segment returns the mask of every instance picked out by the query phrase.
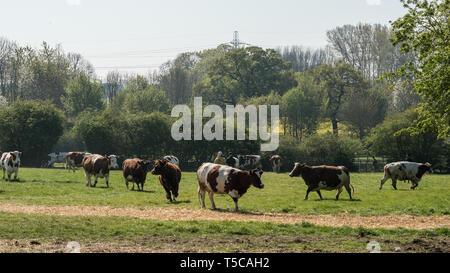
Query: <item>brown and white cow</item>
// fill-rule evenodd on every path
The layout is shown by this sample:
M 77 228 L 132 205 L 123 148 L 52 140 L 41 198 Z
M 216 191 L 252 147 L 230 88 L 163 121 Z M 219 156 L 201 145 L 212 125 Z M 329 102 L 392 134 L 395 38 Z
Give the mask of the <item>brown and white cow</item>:
M 205 208 L 205 193 L 208 192 L 211 203 L 213 209 L 216 209 L 213 196 L 215 193 L 220 194 L 229 194 L 235 203 L 235 211 L 238 212 L 238 199 L 244 195 L 250 187 L 252 185 L 260 189 L 264 187 L 261 178 L 263 171 L 258 169 L 253 169 L 249 171 L 244 171 L 239 169 L 224 165 L 209 163 L 204 163 L 197 169 L 197 174 L 199 186 L 198 191 L 198 195 L 202 203 L 202 208 Z
M 84 169 L 87 182 L 85 186 L 95 187 L 97 183 L 97 178 L 105 178 L 106 184 L 109 188 L 109 172 L 111 168 L 118 168 L 117 160 L 117 156 L 113 155 L 106 156 L 102 156 L 98 154 L 92 154 L 83 158 L 82 165 Z M 93 174 L 95 178 L 95 181 L 93 185 L 91 183 L 91 177 Z
M 170 202 L 175 201 L 175 198 L 178 197 L 178 191 L 179 185 L 181 178 L 181 171 L 178 166 L 163 159 L 164 160 L 155 160 L 153 168 L 151 172 L 154 175 L 158 175 L 159 180 L 166 192 L 166 197 Z
M 281 157 L 278 155 L 273 155 L 269 160 L 272 166 L 273 172 L 279 173 L 280 172 L 281 162 Z
M 6 152 L 2 154 L 0 163 L 3 171 L 3 179 L 5 179 L 5 171 L 8 177 L 8 181 L 11 181 L 11 174 L 14 173 L 14 180 L 17 180 L 19 168 L 20 166 L 20 157 L 22 156 L 22 152 L 16 151 L 12 151 L 14 152 Z
M 136 182 L 139 191 L 143 191 L 143 189 L 147 174 L 148 170 L 148 166 L 152 163 L 150 161 L 137 158 L 127 159 L 123 162 L 122 168 L 123 172 L 123 176 L 125 180 L 127 189 L 129 189 L 129 182 L 133 183 L 132 186 L 132 190 L 134 190 L 134 185 Z
M 323 199 L 320 190 L 333 190 L 337 189 L 338 191 L 336 197 L 337 201 L 344 186 L 347 191 L 351 201 L 352 199 L 352 193 L 350 187 L 354 190 L 352 185 L 350 183 L 350 177 L 348 169 L 344 166 L 328 166 L 324 165 L 318 166 L 309 166 L 304 163 L 295 163 L 294 167 L 289 176 L 294 177 L 302 176 L 303 179 L 308 187 L 305 198 L 307 201 L 308 196 L 311 191 L 316 191 L 318 194 L 321 200 Z
M 396 183 L 397 180 L 405 181 L 406 180 L 410 180 L 412 183 L 411 189 L 415 189 L 418 185 L 418 184 L 422 177 L 426 173 L 432 173 L 431 163 L 420 163 L 404 161 L 395 162 L 384 165 L 384 176 L 381 180 L 381 183 L 379 189 L 381 190 L 383 185 L 388 179 L 392 179 L 392 185 L 395 190 L 397 190 Z
M 68 152 L 65 157 L 66 167 L 70 173 L 71 168 L 75 173 L 76 167 L 80 167 L 85 156 L 91 155 L 91 153 L 83 152 Z

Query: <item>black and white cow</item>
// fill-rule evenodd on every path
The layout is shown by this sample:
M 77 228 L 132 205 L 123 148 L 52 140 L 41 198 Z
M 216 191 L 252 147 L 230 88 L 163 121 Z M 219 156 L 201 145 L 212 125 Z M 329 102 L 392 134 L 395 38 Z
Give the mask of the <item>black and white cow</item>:
M 238 155 L 235 157 L 231 155 L 227 158 L 226 163 L 227 165 L 235 168 L 248 170 L 251 169 L 255 168 L 262 169 L 262 167 L 261 156 L 257 155 Z
M 22 152 L 16 151 L 12 151 L 14 152 L 6 152 L 2 154 L 0 164 L 3 171 L 3 179 L 5 179 L 5 171 L 9 180 L 7 181 L 11 181 L 11 174 L 14 173 L 14 180 L 17 180 L 19 168 L 20 166 L 20 157 L 22 156 Z
M 422 177 L 426 173 L 432 173 L 431 163 L 420 163 L 405 161 L 401 161 L 399 162 L 395 162 L 384 165 L 384 176 L 381 180 L 381 183 L 379 189 L 381 190 L 383 185 L 388 179 L 392 179 L 392 185 L 395 190 L 397 190 L 396 184 L 397 180 L 403 181 L 408 180 L 412 182 L 411 189 L 415 189 L 418 185 L 418 184 Z

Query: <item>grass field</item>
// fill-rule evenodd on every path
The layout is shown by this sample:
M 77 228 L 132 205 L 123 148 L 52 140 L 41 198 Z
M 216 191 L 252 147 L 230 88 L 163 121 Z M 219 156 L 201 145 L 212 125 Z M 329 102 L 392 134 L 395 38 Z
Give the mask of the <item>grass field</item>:
M 367 252 L 365 246 L 370 239 L 381 243 L 383 251 L 424 252 L 450 252 L 449 227 L 425 230 L 392 229 L 376 228 L 372 229 L 362 228 L 316 226 L 309 223 L 287 224 L 282 223 L 229 221 L 225 218 L 218 221 L 169 221 L 123 217 L 63 216 L 0 212 L 0 251 L 9 252 L 43 251 L 47 252 L 64 251 L 65 243 L 70 240 L 80 241 L 86 251 L 102 252 L 131 251 L 170 251 L 207 252 L 211 251 L 274 252 L 328 252 Z M 407 183 L 398 182 L 398 191 L 393 190 L 389 180 L 382 190 L 377 190 L 383 173 L 351 173 L 351 182 L 355 188 L 355 201 L 349 201 L 347 193 L 343 192 L 339 201 L 334 200 L 336 192 L 322 191 L 325 200 L 320 201 L 316 193 L 311 193 L 309 200 L 303 201 L 306 187 L 300 178 L 291 178 L 286 174 L 275 174 L 267 171 L 262 177 L 265 187 L 261 190 L 252 187 L 239 201 L 240 210 L 244 213 L 291 213 L 322 215 L 347 213 L 351 215 L 392 215 L 447 216 L 450 211 L 450 175 L 430 175 L 423 178 L 416 190 L 410 190 Z M 20 168 L 18 182 L 0 181 L 0 204 L 12 204 L 22 206 L 106 206 L 114 208 L 169 208 L 199 209 L 200 205 L 197 196 L 197 185 L 196 174 L 191 172 L 183 173 L 177 203 L 169 203 L 165 198 L 165 194 L 156 177 L 149 174 L 144 192 L 128 191 L 119 171 L 112 171 L 109 188 L 105 187 L 104 179 L 100 179 L 97 188 L 86 188 L 84 174 L 80 169 L 74 173 L 59 169 L 42 169 Z M 229 196 L 215 195 L 216 205 L 222 211 L 231 212 L 234 204 Z M 205 204 L 210 208 L 208 197 Z
M 450 211 L 450 175 L 433 175 L 425 176 L 416 190 L 410 190 L 408 183 L 398 182 L 398 191 L 393 190 L 390 181 L 386 182 L 382 191 L 378 189 L 382 173 L 351 173 L 351 182 L 355 189 L 355 201 L 351 202 L 345 190 L 341 194 L 339 201 L 335 201 L 336 191 L 321 191 L 325 200 L 320 201 L 318 196 L 315 192 L 310 193 L 309 200 L 303 200 L 306 192 L 306 186 L 301 178 L 291 178 L 286 174 L 277 174 L 270 172 L 265 172 L 262 177 L 265 188 L 261 190 L 253 187 L 239 200 L 240 210 L 244 212 L 271 212 L 321 214 L 354 213 L 362 215 L 404 214 L 413 215 L 448 215 Z M 0 202 L 40 205 L 91 205 L 119 207 L 133 206 L 137 207 L 160 206 L 158 207 L 172 206 L 187 208 L 199 208 L 200 204 L 197 195 L 198 182 L 194 172 L 183 172 L 180 184 L 179 196 L 175 204 L 169 203 L 165 197 L 165 193 L 156 176 L 149 174 L 143 192 L 131 191 L 127 190 L 120 171 L 112 171 L 110 178 L 110 188 L 106 188 L 105 180 L 100 178 L 96 188 L 89 188 L 85 186 L 84 172 L 79 170 L 74 173 L 58 169 L 39 169 L 21 168 L 19 175 L 20 182 L 0 182 Z M 231 210 L 235 207 L 230 197 L 225 195 L 215 195 L 217 208 Z M 205 204 L 210 207 L 208 197 Z

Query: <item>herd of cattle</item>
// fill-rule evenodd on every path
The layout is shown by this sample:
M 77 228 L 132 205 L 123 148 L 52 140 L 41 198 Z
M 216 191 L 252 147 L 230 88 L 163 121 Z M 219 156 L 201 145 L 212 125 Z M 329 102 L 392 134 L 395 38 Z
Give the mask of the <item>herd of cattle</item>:
M 261 179 L 263 173 L 262 169 L 261 156 L 257 155 L 243 155 L 223 157 L 222 152 L 218 153 L 213 163 L 204 163 L 197 169 L 198 186 L 198 194 L 202 207 L 205 208 L 205 196 L 207 192 L 213 209 L 215 209 L 214 194 L 229 194 L 235 203 L 235 211 L 238 211 L 238 199 L 243 196 L 252 185 L 261 190 L 264 186 Z M 133 191 L 136 183 L 138 191 L 143 191 L 148 171 L 157 176 L 166 193 L 166 198 L 172 203 L 178 195 L 178 189 L 181 178 L 181 171 L 179 167 L 179 159 L 174 156 L 167 156 L 153 161 L 136 158 L 125 160 L 122 165 L 123 176 L 128 190 L 131 182 Z M 350 172 L 345 166 L 309 166 L 304 163 L 295 163 L 294 167 L 288 176 L 293 177 L 301 176 L 307 185 L 306 200 L 311 191 L 315 191 L 322 200 L 321 190 L 338 190 L 336 201 L 340 194 L 345 187 L 351 201 L 354 189 L 350 182 Z M 82 167 L 85 173 L 86 181 L 86 186 L 95 187 L 99 178 L 105 178 L 106 186 L 109 187 L 109 175 L 110 169 L 118 169 L 119 167 L 116 155 L 102 155 L 83 152 L 70 152 L 66 153 L 50 153 L 47 160 L 43 163 L 42 167 L 52 167 L 56 162 L 65 163 L 66 170 L 75 172 L 76 167 Z M 388 179 L 392 179 L 392 186 L 397 189 L 396 184 L 397 180 L 404 181 L 411 181 L 414 190 L 425 173 L 433 173 L 430 163 L 420 163 L 401 161 L 384 165 L 384 176 L 381 180 L 379 190 Z M 8 181 L 11 181 L 11 176 L 14 172 L 14 179 L 17 180 L 22 153 L 18 151 L 2 153 L 0 163 L 3 173 L 3 180 L 6 172 Z M 278 154 L 270 158 L 273 172 L 280 172 L 281 158 Z M 94 183 L 91 183 L 91 176 L 94 176 Z

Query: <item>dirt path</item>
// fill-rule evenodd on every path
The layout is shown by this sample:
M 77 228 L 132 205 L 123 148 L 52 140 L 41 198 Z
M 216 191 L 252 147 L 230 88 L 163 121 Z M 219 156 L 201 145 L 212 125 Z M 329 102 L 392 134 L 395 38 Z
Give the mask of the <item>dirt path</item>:
M 373 228 L 382 228 L 391 229 L 399 227 L 410 229 L 429 229 L 443 227 L 450 227 L 450 216 L 422 216 L 400 215 L 370 216 L 362 216 L 350 214 L 324 215 L 291 214 L 273 213 L 237 213 L 218 211 L 214 211 L 207 209 L 194 209 L 172 208 L 168 207 L 160 208 L 147 208 L 143 209 L 135 208 L 115 208 L 104 206 L 47 206 L 6 204 L 2 203 L 0 206 L 0 212 L 36 214 L 66 216 L 113 216 L 134 217 L 143 219 L 166 220 L 177 220 L 181 221 L 194 220 L 213 220 L 252 221 L 282 223 L 292 224 L 306 222 L 316 225 L 338 227 L 343 226 Z

